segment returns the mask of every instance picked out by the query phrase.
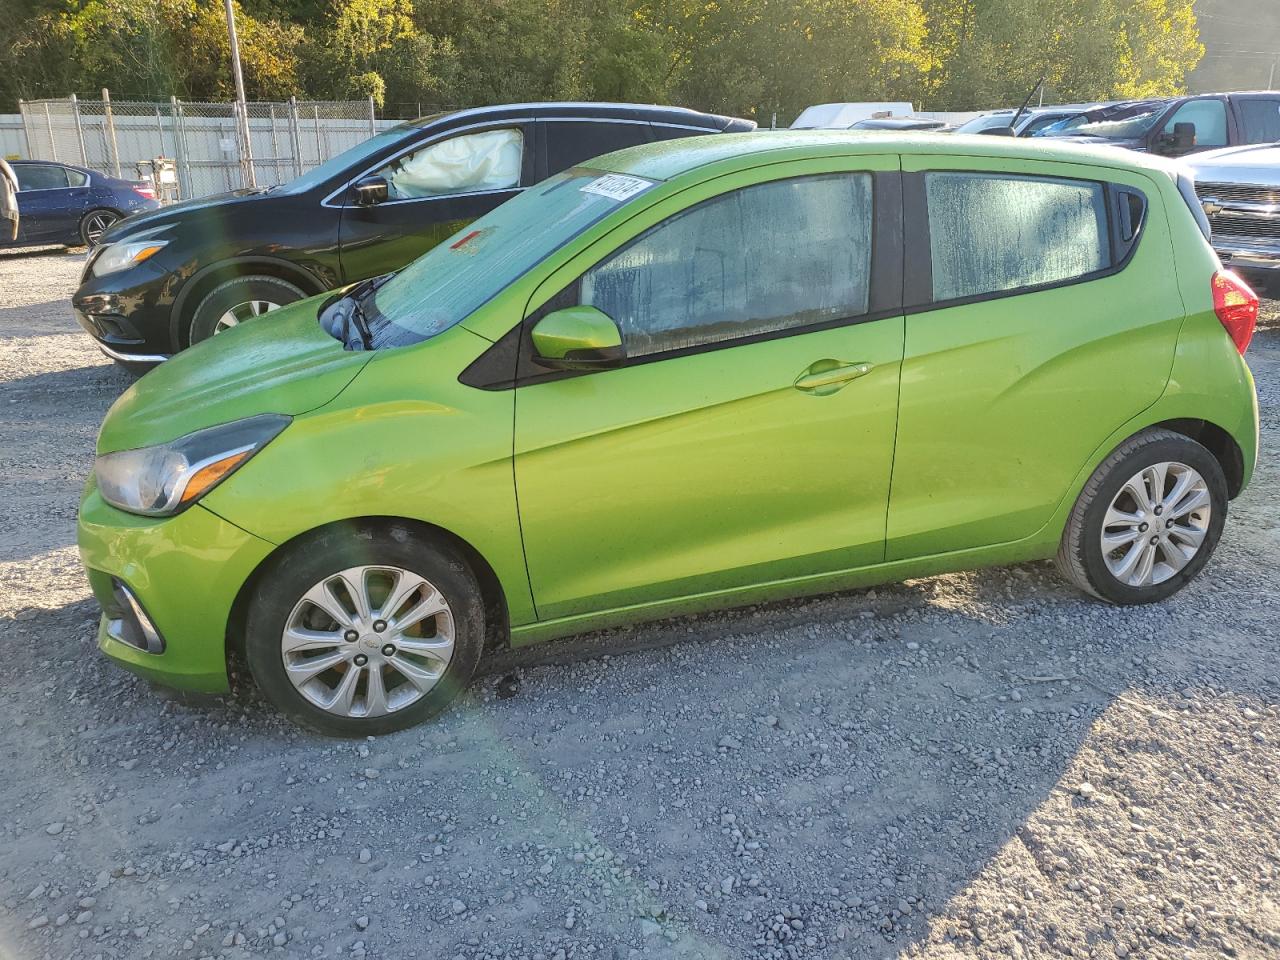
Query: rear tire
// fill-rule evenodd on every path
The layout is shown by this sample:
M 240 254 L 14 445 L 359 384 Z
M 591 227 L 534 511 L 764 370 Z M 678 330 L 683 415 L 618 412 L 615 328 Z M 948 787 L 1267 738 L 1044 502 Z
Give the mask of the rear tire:
M 1156 427 L 1129 438 L 1104 460 L 1087 482 L 1069 516 L 1057 555 L 1057 566 L 1066 579 L 1096 598 L 1120 605 L 1152 603 L 1172 596 L 1199 573 L 1214 552 L 1225 522 L 1228 501 L 1227 484 L 1220 463 L 1204 446 L 1183 435 Z
M 121 219 L 121 215 L 113 210 L 102 208 L 89 211 L 80 221 L 79 235 L 85 246 L 92 247 L 98 243 L 103 233 L 113 224 Z
M 414 726 L 437 714 L 467 686 L 480 659 L 485 635 L 485 615 L 481 592 L 466 560 L 447 542 L 428 539 L 410 525 L 393 522 L 353 522 L 338 524 L 304 538 L 274 560 L 252 591 L 246 625 L 246 656 L 251 673 L 265 696 L 293 721 L 325 735 L 343 737 L 378 735 Z M 333 665 L 312 675 L 311 671 L 328 659 Z M 415 592 L 393 599 L 412 586 Z
M 302 289 L 288 281 L 270 275 L 249 275 L 232 278 L 219 284 L 202 299 L 194 311 L 189 329 L 189 345 L 211 338 L 229 327 L 305 298 L 306 294 Z

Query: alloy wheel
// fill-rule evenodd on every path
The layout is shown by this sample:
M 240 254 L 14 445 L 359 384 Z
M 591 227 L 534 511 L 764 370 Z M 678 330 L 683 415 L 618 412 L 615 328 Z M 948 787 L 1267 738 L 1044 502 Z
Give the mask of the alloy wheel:
M 264 300 L 253 300 L 237 304 L 226 310 L 217 321 L 213 331 L 214 336 L 249 319 L 280 308 L 281 304 Z
M 119 218 L 110 212 L 102 211 L 91 215 L 85 220 L 84 229 L 84 238 L 90 246 L 96 245 L 109 226 L 116 222 Z
M 1187 464 L 1164 462 L 1145 467 L 1127 481 L 1112 501 L 1105 515 L 1101 535 L 1102 553 L 1109 571 L 1120 582 L 1133 587 L 1149 586 L 1164 582 L 1182 570 L 1198 553 L 1208 533 L 1212 509 L 1211 495 L 1202 475 Z
M 454 621 L 449 605 L 440 591 L 422 576 L 399 567 L 370 565 L 349 568 L 328 577 L 311 587 L 292 609 L 281 637 L 281 651 L 286 673 L 296 690 L 314 706 L 338 716 L 360 718 L 379 716 L 399 711 L 421 699 L 440 682 L 453 656 L 455 637 Z

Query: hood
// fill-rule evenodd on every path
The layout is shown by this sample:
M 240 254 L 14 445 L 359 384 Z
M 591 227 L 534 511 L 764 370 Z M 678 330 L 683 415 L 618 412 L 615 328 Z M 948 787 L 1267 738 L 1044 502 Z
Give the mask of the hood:
M 248 203 L 260 202 L 271 196 L 267 188 L 249 188 L 192 199 L 170 204 L 151 210 L 134 214 L 114 225 L 104 235 L 100 243 L 105 244 L 115 242 L 140 230 L 169 225 L 183 220 L 190 215 L 215 208 L 226 209 Z
M 98 439 L 98 454 L 167 442 L 199 429 L 264 413 L 300 415 L 327 403 L 340 393 L 375 354 L 349 351 L 320 328 L 316 313 L 328 294 L 297 302 L 256 320 L 235 327 L 181 353 L 144 376 L 117 400 L 105 418 Z
M 1200 153 L 1188 158 L 1186 162 L 1197 181 L 1230 183 L 1280 187 L 1280 143 L 1231 147 Z

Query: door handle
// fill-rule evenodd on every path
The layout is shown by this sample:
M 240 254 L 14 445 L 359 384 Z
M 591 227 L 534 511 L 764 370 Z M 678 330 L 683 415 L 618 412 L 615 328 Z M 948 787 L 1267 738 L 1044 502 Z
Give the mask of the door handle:
M 829 359 L 817 361 L 798 377 L 794 384 L 796 389 L 823 395 L 836 392 L 846 384 L 867 374 L 873 369 L 874 365 L 867 362 L 851 363 Z

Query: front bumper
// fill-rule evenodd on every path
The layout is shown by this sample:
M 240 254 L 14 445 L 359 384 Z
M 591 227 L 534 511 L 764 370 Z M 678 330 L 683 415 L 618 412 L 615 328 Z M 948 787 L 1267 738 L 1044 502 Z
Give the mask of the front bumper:
M 229 688 L 226 667 L 227 631 L 233 604 L 244 583 L 275 546 L 243 530 L 197 504 L 172 518 L 156 519 L 132 515 L 107 505 L 91 482 L 81 503 L 78 530 L 79 551 L 92 590 L 104 610 L 97 635 L 100 650 L 123 667 L 168 686 L 208 693 L 224 692 Z M 134 597 L 162 640 L 161 652 L 149 652 L 122 640 L 119 584 Z
M 1224 265 L 1232 269 L 1241 269 L 1275 271 L 1280 270 L 1280 243 L 1272 245 L 1239 243 L 1226 239 L 1220 241 L 1215 238 L 1214 247 Z
M 100 278 L 93 275 L 87 263 L 79 288 L 72 298 L 73 314 L 78 324 L 93 337 L 102 351 L 114 359 L 140 363 L 160 363 L 175 351 L 170 322 L 177 278 L 172 271 L 149 260 L 135 267 Z

